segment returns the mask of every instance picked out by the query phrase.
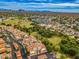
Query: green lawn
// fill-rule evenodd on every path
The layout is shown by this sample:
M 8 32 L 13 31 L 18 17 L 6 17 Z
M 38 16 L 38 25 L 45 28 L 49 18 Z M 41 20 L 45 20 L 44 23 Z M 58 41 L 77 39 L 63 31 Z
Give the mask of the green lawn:
M 2 22 L 6 24 L 10 24 L 14 25 L 18 24 L 19 21 L 20 20 L 17 19 L 13 20 L 7 20 Z M 31 22 L 27 21 L 29 22 L 21 21 L 21 23 L 19 23 L 19 25 L 23 27 L 23 26 L 28 27 L 26 28 L 32 27 Z M 0 23 L 1 23 L 1 22 L 0 21 Z
M 56 52 L 56 57 L 57 57 L 60 59 L 62 59 L 60 58 L 58 57 L 63 57 L 61 58 L 64 59 L 72 59 L 70 57 L 62 53 L 60 49 L 60 43 L 62 39 L 63 38 L 58 36 L 54 36 L 50 38 L 49 37 L 49 41 L 53 44 L 55 52 Z
M 54 36 L 50 38 L 49 37 L 49 41 L 55 46 L 60 44 L 58 43 L 60 43 L 62 38 L 58 36 Z
M 28 28 L 31 27 L 32 27 L 31 22 L 27 21 L 29 22 L 23 22 L 19 25 L 22 27 L 24 26 Z
M 3 23 L 8 24 L 17 24 L 18 22 L 18 20 L 6 20 L 8 21 L 4 21 Z

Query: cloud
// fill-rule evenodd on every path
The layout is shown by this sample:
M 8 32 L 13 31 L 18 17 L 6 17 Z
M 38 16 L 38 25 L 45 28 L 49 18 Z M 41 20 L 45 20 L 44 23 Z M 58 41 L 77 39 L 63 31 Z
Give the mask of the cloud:
M 59 6 L 78 6 L 79 8 L 79 4 L 73 3 L 57 3 L 59 4 L 53 3 L 23 3 L 11 2 L 0 2 L 0 4 L 10 5 L 14 6 L 12 5 L 21 6 L 19 5 L 24 6 L 42 6 L 40 7 L 47 6 L 45 7 L 49 6 L 47 7 Z
M 15 10 L 22 9 L 26 10 L 39 11 L 51 11 L 58 12 L 62 10 L 62 12 L 79 12 L 78 9 L 79 11 L 79 4 L 73 3 L 57 3 L 59 4 L 53 3 L 32 3 L 34 2 L 30 3 L 25 3 L 11 2 L 0 2 L 0 8 L 14 9 Z M 1 4 L 2 4 L 2 5 L 1 6 Z
M 68 3 L 77 1 L 75 0 L 0 0 L 0 1 L 9 2 L 26 2 L 24 3 L 31 2 L 38 2 L 38 3 L 42 2 L 45 3 L 43 2 L 50 3 L 48 2 L 53 3 L 51 2 L 56 3 L 64 3 L 68 2 Z

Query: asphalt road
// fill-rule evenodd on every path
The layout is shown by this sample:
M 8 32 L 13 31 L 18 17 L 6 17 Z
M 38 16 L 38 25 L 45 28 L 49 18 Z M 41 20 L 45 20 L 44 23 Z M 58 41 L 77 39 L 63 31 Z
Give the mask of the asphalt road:
M 11 40 L 12 38 L 8 35 L 6 31 L 3 31 L 2 33 L 4 36 L 4 41 L 9 44 L 12 50 L 12 59 L 17 59 L 16 52 L 15 54 L 16 49 L 13 44 L 13 41 Z

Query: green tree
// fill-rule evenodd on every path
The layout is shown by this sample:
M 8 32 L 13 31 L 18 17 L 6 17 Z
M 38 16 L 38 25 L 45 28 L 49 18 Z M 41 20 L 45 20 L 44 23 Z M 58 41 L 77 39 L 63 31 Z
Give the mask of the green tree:
M 77 55 L 76 54 L 75 59 L 79 59 L 79 55 Z
M 6 55 L 5 59 L 9 59 L 8 55 L 7 57 Z

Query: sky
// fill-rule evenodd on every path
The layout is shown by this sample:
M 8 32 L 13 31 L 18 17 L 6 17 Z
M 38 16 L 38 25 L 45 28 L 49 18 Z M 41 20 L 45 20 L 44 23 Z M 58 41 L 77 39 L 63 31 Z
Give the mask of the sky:
M 79 0 L 0 0 L 0 8 L 7 9 L 11 9 L 16 10 L 21 9 L 29 11 L 46 11 L 59 12 L 64 12 L 75 13 L 79 13 Z

